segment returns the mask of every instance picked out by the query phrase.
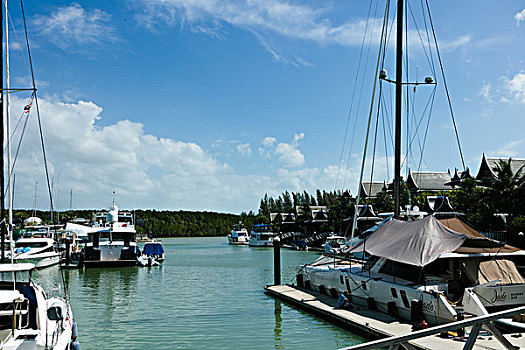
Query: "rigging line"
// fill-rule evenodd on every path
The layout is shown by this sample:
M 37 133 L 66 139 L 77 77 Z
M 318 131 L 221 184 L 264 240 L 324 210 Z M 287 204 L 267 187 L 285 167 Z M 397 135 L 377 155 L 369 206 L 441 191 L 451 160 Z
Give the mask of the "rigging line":
M 442 61 L 438 45 L 437 40 L 436 34 L 434 28 L 432 19 L 428 2 L 428 0 L 425 0 L 428 12 L 430 25 L 431 25 L 433 37 L 434 39 L 436 51 L 438 58 L 439 63 L 447 98 L 452 120 L 453 122 L 455 134 L 457 142 L 464 171 L 466 171 L 466 168 L 463 153 L 461 147 L 459 136 L 455 119 L 447 84 Z
M 370 186 L 372 186 L 374 170 L 375 166 L 375 159 L 377 143 L 377 136 L 379 123 L 379 119 L 381 107 L 379 103 L 378 104 L 377 109 L 377 113 L 375 126 L 374 139 L 374 144 L 372 154 L 372 160 L 370 178 Z M 382 81 L 380 81 L 379 88 L 379 93 L 378 100 L 381 100 L 382 92 Z
M 432 54 L 432 49 L 428 26 L 425 11 L 424 12 L 423 0 L 420 0 L 423 21 L 425 29 L 430 57 L 432 74 L 436 80 L 436 70 L 435 66 L 434 57 Z
M 365 141 L 362 161 L 361 165 L 360 176 L 358 184 L 358 188 L 354 213 L 352 222 L 351 241 L 352 242 L 354 237 L 354 233 L 356 228 L 357 222 L 358 207 L 361 193 L 360 188 L 362 181 L 363 177 L 367 151 L 370 128 L 374 106 L 375 96 L 381 57 L 381 52 L 383 48 L 383 40 L 385 40 L 385 36 L 386 24 L 388 20 L 387 16 L 390 1 L 386 0 L 386 5 L 381 34 L 381 41 L 379 47 L 379 51 L 375 70 L 373 87 L 372 92 L 371 103 L 370 107 Z
M 346 168 L 348 166 L 352 152 L 355 137 L 355 133 L 357 122 L 357 117 L 359 114 L 361 103 L 364 86 L 365 78 L 367 74 L 368 69 L 367 64 L 365 64 L 363 74 L 362 73 L 361 85 L 358 100 L 358 104 L 357 109 L 355 114 L 356 116 L 354 123 L 354 130 L 351 141 L 351 145 L 349 151 L 347 159 Z M 368 62 L 369 60 L 371 48 L 372 37 L 374 30 L 374 26 L 370 32 L 368 42 L 367 53 L 365 62 Z M 376 16 L 378 8 L 379 2 L 377 0 L 374 13 L 374 17 Z M 345 187 L 346 177 L 346 170 L 343 179 L 343 188 Z M 366 39 L 366 33 L 365 36 Z
M 38 100 L 38 97 L 36 93 L 36 85 L 34 71 L 32 61 L 31 51 L 28 37 L 27 26 L 24 8 L 23 4 L 23 0 L 20 0 L 21 8 L 22 15 L 23 19 L 25 36 L 27 48 L 32 82 L 32 86 L 35 90 L 35 101 L 37 116 L 43 155 L 47 184 L 50 201 L 51 219 L 53 219 L 53 202 L 51 186 L 50 187 L 49 173 L 44 141 L 40 112 Z
M 425 147 L 427 137 L 429 130 L 430 123 L 433 106 L 437 89 L 438 88 L 434 87 L 431 104 L 430 106 L 428 120 L 424 138 L 423 148 L 421 151 L 421 156 L 418 168 L 421 168 L 421 164 L 423 160 L 423 155 Z
M 16 38 L 17 43 L 22 47 L 22 44 L 20 39 L 18 35 L 18 32 L 15 27 L 11 16 L 9 10 L 7 13 L 9 20 L 10 25 L 14 34 Z M 29 72 L 29 64 L 25 56 L 24 55 L 20 55 L 22 58 L 26 66 L 26 68 Z
M 355 98 L 355 94 L 357 89 L 357 82 L 359 79 L 359 75 L 363 54 L 365 43 L 369 22 L 371 9 L 372 5 L 372 1 L 370 1 L 367 17 L 367 20 L 365 28 L 365 34 L 362 41 L 359 58 L 358 64 L 355 77 L 352 95 L 350 102 L 350 108 L 348 113 L 347 120 L 342 148 L 339 162 L 339 166 L 336 179 L 335 188 L 337 189 L 343 159 L 344 151 L 346 144 L 348 133 L 348 128 L 352 113 L 353 107 L 353 103 Z M 355 124 L 353 131 L 355 134 Z M 357 114 L 356 117 L 357 120 Z
M 425 118 L 425 114 L 426 114 L 428 109 L 430 114 L 431 113 L 435 97 L 436 91 L 436 86 L 434 86 L 434 88 L 428 100 L 424 110 L 422 114 L 422 116 L 418 123 L 416 123 L 416 128 L 413 134 L 410 138 L 409 148 L 412 148 L 412 145 L 415 141 L 418 136 L 419 130 L 422 123 Z M 419 139 L 418 137 L 418 141 L 420 144 L 420 151 L 421 149 L 421 144 Z M 416 120 L 415 115 L 414 117 L 414 123 Z
M 29 118 L 29 116 L 26 117 L 24 124 L 20 137 L 17 147 L 15 155 L 13 159 L 13 162 L 11 166 L 11 172 L 14 173 L 15 166 L 17 161 L 21 145 L 23 138 L 25 134 L 26 129 Z M 25 111 L 22 113 L 25 114 Z
M 17 130 L 20 125 L 20 124 L 24 118 L 23 117 L 27 114 L 28 117 L 30 113 L 26 113 L 25 109 L 21 114 L 16 125 L 11 134 L 11 136 L 10 140 L 14 139 L 14 135 L 15 135 Z M 33 94 L 32 94 L 30 99 L 26 106 L 32 104 Z M 7 144 L 4 148 L 4 152 L 6 152 L 7 148 Z
M 413 20 L 415 28 L 421 43 L 422 48 L 425 55 L 429 64 L 429 67 L 432 71 L 433 69 L 429 56 L 430 52 L 427 53 L 427 51 L 425 43 L 421 35 L 419 27 L 418 27 L 416 19 L 411 7 L 409 0 L 407 3 L 408 10 L 409 10 Z M 432 74 L 435 74 L 434 70 Z
M 383 131 L 383 136 L 384 142 L 385 156 L 386 174 L 390 174 L 389 165 L 388 149 L 387 140 L 386 127 L 385 123 L 387 125 L 385 115 L 389 116 L 388 115 L 386 111 L 385 105 L 383 103 L 383 112 L 382 116 L 384 116 L 381 118 L 383 125 L 382 127 Z M 392 138 L 391 141 L 393 142 Z

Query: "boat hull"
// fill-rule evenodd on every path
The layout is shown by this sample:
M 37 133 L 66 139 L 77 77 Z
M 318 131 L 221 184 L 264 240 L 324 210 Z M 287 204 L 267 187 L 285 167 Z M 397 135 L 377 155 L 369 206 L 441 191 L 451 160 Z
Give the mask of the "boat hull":
M 315 267 L 304 266 L 300 272 L 304 287 L 329 295 L 336 298 L 344 291 L 350 291 L 352 303 L 361 307 L 368 308 L 406 320 L 411 322 L 411 303 L 414 299 L 422 301 L 422 307 L 423 317 L 429 325 L 435 325 L 456 321 L 456 312 L 446 300 L 442 294 L 426 292 L 421 290 L 372 278 L 366 274 L 362 275 L 356 272 L 360 267 L 353 271 L 348 267 L 333 268 L 329 266 Z

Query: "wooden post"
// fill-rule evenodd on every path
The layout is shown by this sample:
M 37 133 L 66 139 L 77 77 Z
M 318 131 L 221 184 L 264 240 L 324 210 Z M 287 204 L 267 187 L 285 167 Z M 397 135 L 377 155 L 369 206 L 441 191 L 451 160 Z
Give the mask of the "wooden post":
M 280 239 L 278 235 L 276 235 L 273 240 L 274 258 L 274 285 L 280 285 L 281 283 L 281 279 L 280 252 Z

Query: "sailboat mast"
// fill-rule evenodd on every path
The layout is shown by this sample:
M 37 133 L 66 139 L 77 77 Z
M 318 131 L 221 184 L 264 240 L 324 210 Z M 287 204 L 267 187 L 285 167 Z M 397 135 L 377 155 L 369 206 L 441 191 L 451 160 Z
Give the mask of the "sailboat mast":
M 0 77 L 1 75 L 0 83 L 3 86 L 0 90 L 0 143 L 2 148 L 2 152 L 0 156 L 0 217 L 1 215 L 0 221 L 5 219 L 5 194 L 4 187 L 5 189 L 4 166 L 4 151 L 3 153 L 4 145 L 4 102 L 3 104 L 4 98 L 3 83 L 4 75 L 3 68 L 3 47 L 4 46 L 0 45 Z M 1 258 L 0 262 L 4 262 L 5 256 L 5 234 L 6 232 L 5 227 L 7 226 L 3 222 L 0 226 L 0 236 L 1 244 L 0 249 L 1 253 Z M 3 37 L 3 27 L 0 22 L 0 38 Z M 3 16 L 3 8 L 4 7 L 0 6 L 0 20 Z
M 11 156 L 10 127 L 10 119 L 9 90 L 10 86 L 9 65 L 9 56 L 8 15 L 8 4 L 7 0 L 4 0 L 5 41 L 5 68 L 6 72 L 5 91 L 5 112 L 7 133 L 6 131 L 7 139 L 7 153 L 8 187 L 8 200 L 9 212 L 8 227 L 11 251 L 11 263 L 13 263 L 13 241 L 12 237 L 13 229 L 12 225 L 13 219 L 13 210 L 12 205 L 13 201 L 12 194 L 12 179 Z
M 402 125 L 401 121 L 402 117 L 402 58 L 403 52 L 402 48 L 403 40 L 403 12 L 404 0 L 397 0 L 397 26 L 396 49 L 396 79 L 395 84 L 396 88 L 395 93 L 395 139 L 394 182 L 394 217 L 399 219 L 400 211 L 400 204 L 401 162 L 401 137 Z

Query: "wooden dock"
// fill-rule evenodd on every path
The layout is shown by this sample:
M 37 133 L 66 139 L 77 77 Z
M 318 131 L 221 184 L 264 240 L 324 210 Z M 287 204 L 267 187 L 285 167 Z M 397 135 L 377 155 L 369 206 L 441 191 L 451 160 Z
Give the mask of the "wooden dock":
M 331 297 L 312 291 L 303 289 L 290 285 L 266 286 L 265 293 L 325 319 L 364 337 L 371 339 L 379 339 L 403 335 L 411 333 L 411 325 L 384 314 L 371 310 L 358 308 L 354 310 L 345 310 L 336 308 L 337 300 Z M 417 349 L 445 349 L 449 350 L 464 349 L 466 339 L 443 338 L 438 336 L 426 336 L 426 337 L 410 340 L 409 344 Z M 473 349 L 506 349 L 493 335 L 489 334 L 479 337 L 473 346 Z M 516 347 L 525 348 L 525 335 L 505 335 L 506 339 Z

